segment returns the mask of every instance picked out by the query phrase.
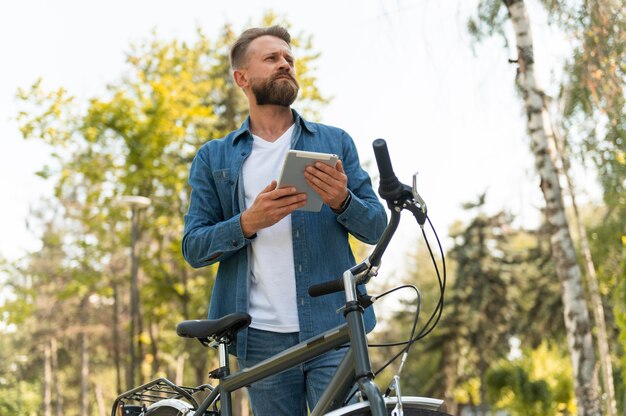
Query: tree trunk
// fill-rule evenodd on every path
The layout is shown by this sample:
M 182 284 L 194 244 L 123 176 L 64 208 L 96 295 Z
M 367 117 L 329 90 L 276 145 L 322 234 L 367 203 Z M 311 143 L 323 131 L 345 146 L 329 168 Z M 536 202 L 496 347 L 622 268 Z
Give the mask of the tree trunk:
M 183 286 L 183 293 L 181 301 L 182 303 L 182 307 L 183 319 L 187 320 L 191 319 L 189 315 L 189 303 L 190 297 L 188 281 L 189 281 L 188 273 L 186 268 L 183 268 L 181 275 Z
M 98 384 L 96 384 L 94 390 L 96 401 L 98 408 L 98 412 L 99 416 L 105 416 L 107 415 L 107 411 L 106 404 L 103 397 L 102 390 L 101 386 Z
M 157 324 L 151 321 L 148 326 L 149 328 L 149 334 L 151 342 L 150 347 L 151 352 L 152 356 L 152 360 L 151 367 L 152 375 L 156 375 L 159 371 L 160 364 L 160 360 L 158 348 L 158 344 L 159 332 Z
M 52 383 L 54 387 L 54 398 L 55 408 L 54 412 L 55 416 L 63 416 L 63 400 L 61 384 L 59 379 L 58 356 L 57 341 L 56 337 L 52 337 L 50 342 L 51 348 L 51 361 L 52 379 Z
M 479 367 L 480 387 L 480 409 L 481 415 L 486 416 L 488 415 L 487 390 L 486 389 L 486 374 L 488 367 L 488 363 L 481 357 L 478 367 Z
M 120 345 L 120 336 L 119 303 L 118 285 L 114 282 L 113 287 L 113 347 L 116 381 L 116 394 L 121 394 L 122 392 L 121 358 Z
M 80 407 L 80 415 L 89 415 L 89 404 L 88 400 L 89 386 L 89 361 L 88 338 L 87 330 L 88 318 L 88 296 L 85 296 L 81 302 L 80 311 L 81 316 L 80 355 L 80 360 L 81 364 L 80 371 L 80 395 L 79 399 Z
M 145 373 L 144 364 L 146 357 L 145 357 L 144 330 L 144 323 L 142 311 L 140 302 L 137 306 L 137 321 L 138 325 L 137 330 L 137 355 L 136 360 L 137 370 L 137 374 L 139 378 L 139 384 L 143 384 L 147 381 L 147 377 Z
M 588 310 L 585 302 L 581 272 L 578 266 L 573 242 L 569 231 L 557 169 L 549 151 L 548 130 L 550 126 L 549 117 L 544 108 L 543 101 L 544 95 L 537 82 L 534 71 L 534 55 L 529 20 L 523 0 L 502 0 L 507 8 L 514 28 L 518 53 L 518 83 L 523 95 L 528 119 L 528 128 L 531 139 L 531 150 L 535 157 L 535 164 L 541 180 L 541 187 L 546 203 L 547 218 L 550 228 L 552 250 L 557 272 L 561 285 L 565 324 L 574 376 L 575 393 L 579 416 L 601 415 L 601 410 L 596 369 L 596 362 Z
M 43 410 L 44 416 L 52 416 L 52 412 L 51 385 L 52 384 L 51 377 L 51 357 L 50 344 L 47 342 L 45 342 L 44 347 L 44 375 L 43 398 Z
M 238 390 L 241 392 L 240 396 L 240 400 L 241 416 L 249 416 L 250 414 L 249 401 L 247 396 L 244 392 L 243 390 Z
M 457 362 L 457 348 L 456 344 L 452 338 L 449 338 L 444 341 L 442 355 L 442 369 L 444 380 L 444 400 L 447 408 L 447 412 L 454 415 L 458 413 L 458 405 L 454 398 L 454 389 L 457 384 L 458 379 Z
M 180 385 L 182 385 L 184 380 L 184 372 L 185 356 L 183 353 L 179 353 L 176 360 L 175 380 L 175 384 Z
M 585 228 L 581 220 L 576 200 L 575 186 L 569 173 L 570 169 L 570 163 L 564 138 L 559 133 L 557 129 L 553 130 L 556 149 L 556 154 L 560 157 L 562 170 L 562 174 L 566 179 L 571 200 L 574 216 L 574 220 L 580 240 L 584 263 L 586 272 L 588 289 L 591 300 L 592 308 L 595 324 L 598 329 L 596 337 L 600 359 L 604 392 L 606 395 L 606 412 L 607 416 L 615 416 L 617 413 L 617 408 L 613 376 L 613 372 L 602 299 L 599 290 L 598 282 L 589 242 Z

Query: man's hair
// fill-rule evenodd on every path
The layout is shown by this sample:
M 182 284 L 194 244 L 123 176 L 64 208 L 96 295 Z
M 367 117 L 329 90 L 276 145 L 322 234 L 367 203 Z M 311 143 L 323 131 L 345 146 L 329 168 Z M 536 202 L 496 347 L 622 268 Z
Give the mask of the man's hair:
M 290 46 L 291 37 L 288 31 L 284 28 L 280 26 L 275 25 L 270 27 L 256 28 L 251 28 L 244 31 L 235 42 L 230 49 L 230 61 L 232 70 L 242 67 L 246 62 L 246 55 L 248 47 L 252 41 L 259 37 L 268 35 L 282 39 Z

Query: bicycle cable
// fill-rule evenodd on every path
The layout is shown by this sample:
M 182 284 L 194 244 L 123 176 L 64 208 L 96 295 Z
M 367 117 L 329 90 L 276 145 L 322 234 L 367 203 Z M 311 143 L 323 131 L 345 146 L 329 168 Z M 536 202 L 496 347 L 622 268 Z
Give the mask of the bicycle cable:
M 410 337 L 407 341 L 394 343 L 376 344 L 370 344 L 369 347 L 389 347 L 405 345 L 404 347 L 380 368 L 374 372 L 374 377 L 383 371 L 401 355 L 407 354 L 412 344 L 418 340 L 424 338 L 432 331 L 439 321 L 443 311 L 444 297 L 447 280 L 447 272 L 444 252 L 438 235 L 429 217 L 425 217 L 436 239 L 442 262 L 443 277 L 439 270 L 436 260 L 423 227 L 421 227 L 423 236 L 426 243 L 429 254 L 433 263 L 439 284 L 440 294 L 439 299 L 435 308 L 428 320 L 417 335 L 415 337 L 415 331 L 421 308 L 421 295 L 418 288 L 413 285 L 403 285 L 389 290 L 380 295 L 376 296 L 376 299 L 383 297 L 397 290 L 404 288 L 413 288 L 417 294 L 417 308 L 412 328 Z M 358 391 L 358 387 L 355 386 L 354 390 L 348 396 L 344 403 L 347 404 Z M 385 393 L 386 397 L 389 393 L 389 387 Z
M 436 306 L 425 325 L 421 328 L 416 337 L 414 332 L 415 326 L 419 317 L 420 310 L 419 306 L 414 321 L 414 326 L 412 329 L 410 338 L 406 341 L 393 343 L 377 344 L 369 345 L 372 347 L 389 347 L 405 345 L 406 347 L 401 350 L 379 369 L 373 374 L 377 375 L 385 369 L 401 355 L 407 351 L 414 342 L 425 337 L 432 331 L 439 321 L 443 311 L 445 288 L 447 280 L 447 274 L 443 249 L 439 238 L 428 216 L 426 216 L 428 223 L 435 236 L 439 249 L 442 261 L 443 279 L 439 269 L 434 254 L 426 236 L 424 229 L 422 227 L 422 233 L 437 275 L 439 285 L 440 293 L 439 299 Z M 393 289 L 380 296 L 392 293 Z M 421 299 L 418 301 L 421 306 Z M 420 298 L 418 289 L 418 298 Z

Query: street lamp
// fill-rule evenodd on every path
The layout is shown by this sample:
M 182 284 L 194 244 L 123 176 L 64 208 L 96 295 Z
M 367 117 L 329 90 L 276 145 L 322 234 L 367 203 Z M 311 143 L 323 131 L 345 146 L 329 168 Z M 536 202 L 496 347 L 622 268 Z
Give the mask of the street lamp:
M 135 352 L 135 343 L 136 327 L 139 321 L 139 301 L 138 278 L 138 262 L 136 250 L 136 243 L 138 239 L 139 227 L 138 228 L 139 218 L 139 210 L 147 208 L 152 203 L 149 198 L 141 196 L 122 196 L 119 201 L 122 205 L 131 206 L 131 282 L 130 301 L 131 311 L 129 351 L 130 357 L 130 365 L 128 374 L 127 385 L 128 389 L 135 387 L 135 371 L 137 358 Z

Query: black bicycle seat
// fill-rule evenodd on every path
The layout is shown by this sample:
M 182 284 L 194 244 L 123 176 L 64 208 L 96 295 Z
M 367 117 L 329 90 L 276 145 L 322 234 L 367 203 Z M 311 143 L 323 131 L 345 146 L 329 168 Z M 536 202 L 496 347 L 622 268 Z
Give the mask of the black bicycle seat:
M 182 337 L 191 338 L 195 338 L 200 340 L 215 339 L 219 339 L 225 336 L 232 340 L 237 332 L 249 326 L 251 322 L 251 316 L 246 313 L 238 313 L 230 314 L 218 319 L 210 320 L 189 320 L 181 322 L 177 326 L 177 334 Z

